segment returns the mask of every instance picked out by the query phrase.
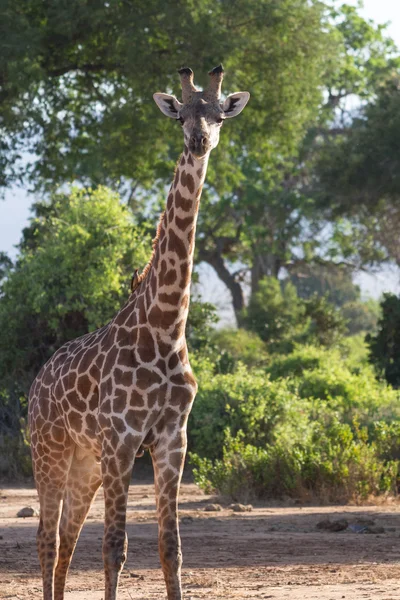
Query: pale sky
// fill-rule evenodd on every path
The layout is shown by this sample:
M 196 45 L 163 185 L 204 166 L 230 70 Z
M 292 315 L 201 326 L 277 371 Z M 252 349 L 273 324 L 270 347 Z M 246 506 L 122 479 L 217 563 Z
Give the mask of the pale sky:
M 6 193 L 6 198 L 4 202 L 0 201 L 0 251 L 5 251 L 13 258 L 16 254 L 15 246 L 20 239 L 22 228 L 27 225 L 29 216 L 29 208 L 32 202 L 32 197 L 27 195 L 26 190 L 14 188 Z M 388 33 L 396 42 L 400 49 L 400 0 L 364 0 L 364 7 L 361 11 L 364 17 L 369 18 L 378 23 L 385 23 L 390 22 Z M 400 278 L 398 269 L 384 269 L 378 275 L 358 274 L 357 280 L 366 295 L 370 295 L 374 297 L 379 297 L 383 291 L 400 291 L 399 283 Z M 204 300 L 215 301 L 216 294 L 223 306 L 228 305 L 230 300 L 228 292 L 214 276 L 211 269 L 204 265 L 201 269 L 201 283 L 208 281 L 206 286 L 202 285 Z M 357 0 L 345 0 L 339 3 L 357 4 Z

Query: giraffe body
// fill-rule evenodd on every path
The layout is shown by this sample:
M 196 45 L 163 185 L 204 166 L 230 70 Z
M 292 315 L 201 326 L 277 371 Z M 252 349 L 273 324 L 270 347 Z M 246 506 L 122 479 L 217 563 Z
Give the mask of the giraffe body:
M 126 558 L 127 542 L 125 530 L 128 487 L 135 458 L 146 448 L 150 448 L 154 469 L 159 531 L 159 550 L 169 600 L 181 600 L 181 553 L 177 514 L 178 493 L 186 451 L 186 423 L 198 388 L 189 363 L 185 337 L 185 329 L 188 311 L 197 214 L 210 150 L 219 140 L 207 134 L 208 121 L 207 110 L 214 114 L 223 112 L 219 103 L 189 87 L 188 69 L 181 74 L 185 102 L 182 106 L 175 98 L 160 93 L 163 112 L 183 113 L 191 125 L 185 127 L 185 148 L 178 164 L 163 216 L 158 227 L 152 258 L 140 276 L 135 275 L 129 300 L 108 325 L 63 345 L 44 366 L 32 385 L 29 400 L 29 414 L 34 472 L 41 508 L 41 514 L 37 540 L 43 578 L 44 600 L 63 600 L 67 572 L 80 531 L 97 490 L 103 483 L 105 502 L 105 530 L 103 544 L 105 576 L 105 600 L 116 599 L 118 579 Z

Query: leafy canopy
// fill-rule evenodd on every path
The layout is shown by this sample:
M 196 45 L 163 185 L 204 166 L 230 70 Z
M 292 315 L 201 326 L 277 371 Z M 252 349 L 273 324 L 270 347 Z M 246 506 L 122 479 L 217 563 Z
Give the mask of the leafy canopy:
M 253 96 L 250 107 L 222 143 L 215 162 L 219 188 L 230 187 L 241 174 L 236 172 L 236 163 L 249 149 L 265 163 L 292 151 L 321 96 L 320 84 L 327 56 L 333 54 L 327 8 L 322 2 L 302 0 L 239 0 L 232 5 L 207 0 L 179 3 L 169 0 L 93 2 L 87 0 L 55 1 L 49 4 L 38 0 L 3 0 L 0 10 L 0 99 L 1 131 L 0 161 L 1 183 L 6 185 L 26 175 L 37 189 L 73 180 L 93 184 L 117 182 L 126 178 L 144 187 L 170 174 L 169 151 L 175 156 L 182 143 L 180 130 L 159 116 L 151 95 L 158 90 L 179 92 L 176 69 L 184 65 L 191 65 L 201 86 L 205 84 L 208 70 L 222 61 L 227 71 L 225 92 L 248 88 Z M 17 158 L 28 149 L 36 157 L 29 165 L 23 164 Z
M 49 204 L 41 204 L 37 209 L 43 216 L 33 220 L 25 235 L 17 263 L 7 272 L 0 289 L 0 328 L 2 332 L 0 343 L 0 379 L 26 392 L 30 383 L 44 362 L 65 342 L 107 323 L 128 296 L 128 282 L 134 268 L 145 264 L 150 253 L 150 240 L 145 227 L 141 229 L 134 225 L 129 209 L 121 203 L 118 195 L 105 188 L 94 190 L 73 190 L 69 196 L 55 196 Z

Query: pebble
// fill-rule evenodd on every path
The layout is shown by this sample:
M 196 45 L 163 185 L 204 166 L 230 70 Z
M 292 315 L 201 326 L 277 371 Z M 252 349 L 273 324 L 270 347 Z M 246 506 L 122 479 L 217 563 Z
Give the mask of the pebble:
M 30 517 L 38 517 L 40 512 L 36 509 L 32 507 L 25 507 L 18 511 L 18 512 L 16 516 L 19 517 L 23 518 Z
M 332 521 L 329 519 L 325 519 L 317 523 L 316 528 L 328 531 L 337 532 L 342 531 L 348 528 L 348 521 L 345 519 L 340 519 Z
M 221 505 L 217 504 L 207 504 L 206 506 L 205 504 L 204 511 L 207 512 L 213 512 L 222 511 L 222 509 Z
M 193 517 L 189 516 L 185 516 L 180 519 L 180 520 L 182 524 L 188 524 L 193 522 L 194 521 Z
M 229 508 L 235 512 L 250 512 L 253 510 L 253 506 L 249 504 L 248 505 L 244 505 L 239 503 L 235 503 L 230 505 Z

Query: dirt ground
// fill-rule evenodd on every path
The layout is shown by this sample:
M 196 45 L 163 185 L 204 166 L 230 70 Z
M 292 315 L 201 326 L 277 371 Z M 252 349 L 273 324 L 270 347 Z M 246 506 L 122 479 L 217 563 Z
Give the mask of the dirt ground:
M 225 505 L 219 512 L 208 512 L 203 509 L 212 499 L 206 496 L 193 484 L 184 484 L 181 491 L 180 506 L 181 532 L 184 562 L 182 578 L 185 600 L 215 599 L 236 600 L 286 599 L 295 600 L 330 600 L 347 599 L 400 600 L 400 504 L 394 503 L 365 507 L 347 506 L 314 507 L 310 506 L 255 506 L 251 512 L 235 513 Z M 35 540 L 38 517 L 16 518 L 17 511 L 26 506 L 39 507 L 35 489 L 3 487 L 0 491 L 0 598 L 10 600 L 32 600 L 41 598 L 41 586 Z M 131 485 L 128 506 L 128 526 L 129 546 L 128 557 L 120 582 L 120 600 L 145 600 L 164 599 L 166 595 L 157 553 L 157 529 L 153 488 L 150 482 Z M 102 495 L 100 491 L 86 522 L 75 553 L 67 583 L 66 600 L 101 600 L 103 585 L 101 542 L 103 523 Z M 316 524 L 327 517 L 333 520 L 345 517 L 350 524 L 371 518 L 385 532 L 378 534 L 354 533 L 348 530 L 336 533 L 318 530 Z

